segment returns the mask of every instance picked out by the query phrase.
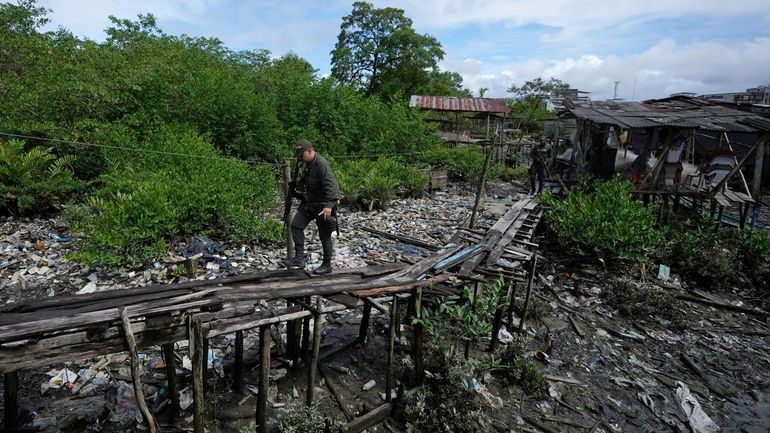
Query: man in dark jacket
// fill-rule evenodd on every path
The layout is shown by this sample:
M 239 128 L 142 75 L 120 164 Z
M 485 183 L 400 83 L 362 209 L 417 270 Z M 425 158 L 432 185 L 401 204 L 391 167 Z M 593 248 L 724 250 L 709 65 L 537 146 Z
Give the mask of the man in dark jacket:
M 318 228 L 323 252 L 323 263 L 312 272 L 318 275 L 327 274 L 332 271 L 333 248 L 332 237 L 336 222 L 336 208 L 340 193 L 338 183 L 327 160 L 315 151 L 311 142 L 305 139 L 300 139 L 295 146 L 295 157 L 305 164 L 305 169 L 298 186 L 304 187 L 304 198 L 292 220 L 290 227 L 295 246 L 295 258 L 285 260 L 284 264 L 290 268 L 304 268 L 305 244 L 304 230 L 314 218 Z

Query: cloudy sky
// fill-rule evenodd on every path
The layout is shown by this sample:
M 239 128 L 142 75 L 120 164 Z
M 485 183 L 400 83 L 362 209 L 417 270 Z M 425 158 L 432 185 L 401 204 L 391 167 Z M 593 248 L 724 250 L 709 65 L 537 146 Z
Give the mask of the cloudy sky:
M 675 92 L 709 93 L 742 91 L 749 87 L 770 83 L 770 0 L 403 0 L 385 1 L 373 0 L 375 7 L 399 7 L 413 20 L 416 31 L 437 37 L 446 52 L 441 69 L 461 73 L 466 87 L 476 94 L 481 86 L 489 89 L 487 96 L 504 97 L 509 86 L 537 77 L 555 77 L 591 94 L 594 100 L 612 98 L 617 80 L 617 97 L 638 100 L 664 97 Z M 160 28 L 168 34 L 217 37 L 233 50 L 267 49 L 277 56 L 291 51 L 307 59 L 324 75 L 330 71 L 330 52 L 334 47 L 342 17 L 352 10 L 352 1 L 319 0 L 39 0 L 40 5 L 53 10 L 50 15 L 53 27 L 61 26 L 80 36 L 102 41 L 109 15 L 135 20 L 137 14 L 151 12 L 156 16 Z

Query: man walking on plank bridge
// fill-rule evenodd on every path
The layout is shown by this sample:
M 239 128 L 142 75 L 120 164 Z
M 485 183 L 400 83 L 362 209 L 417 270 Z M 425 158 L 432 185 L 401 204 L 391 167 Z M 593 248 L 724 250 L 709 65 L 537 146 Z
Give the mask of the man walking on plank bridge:
M 336 226 L 337 203 L 340 196 L 339 186 L 328 161 L 315 151 L 311 142 L 305 139 L 301 139 L 295 145 L 295 157 L 305 164 L 305 170 L 296 188 L 305 194 L 295 192 L 287 197 L 287 201 L 297 196 L 300 200 L 300 205 L 290 224 L 290 228 L 295 246 L 295 254 L 293 258 L 284 260 L 284 265 L 288 268 L 300 269 L 305 267 L 304 253 L 305 241 L 304 230 L 314 218 L 318 228 L 323 254 L 323 263 L 312 272 L 318 275 L 327 274 L 332 271 L 333 246 L 332 233 Z

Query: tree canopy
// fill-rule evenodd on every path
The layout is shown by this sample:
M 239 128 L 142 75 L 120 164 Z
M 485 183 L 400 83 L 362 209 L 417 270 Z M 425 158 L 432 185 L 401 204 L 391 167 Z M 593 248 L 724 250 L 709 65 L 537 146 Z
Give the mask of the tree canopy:
M 351 13 L 343 18 L 337 42 L 332 53 L 332 76 L 337 82 L 354 86 L 368 96 L 378 95 L 385 100 L 399 96 L 406 97 L 418 92 L 441 92 L 447 94 L 463 93 L 459 74 L 443 73 L 438 69 L 438 62 L 443 59 L 444 51 L 436 38 L 430 35 L 417 33 L 412 26 L 412 20 L 405 15 L 403 10 L 395 8 L 374 8 L 372 4 L 364 2 L 355 2 Z

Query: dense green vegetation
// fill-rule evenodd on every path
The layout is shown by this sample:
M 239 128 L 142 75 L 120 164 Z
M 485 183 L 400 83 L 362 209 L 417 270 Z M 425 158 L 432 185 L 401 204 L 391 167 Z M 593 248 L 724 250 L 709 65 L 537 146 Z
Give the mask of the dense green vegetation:
M 636 261 L 645 261 L 663 240 L 663 233 L 655 227 L 656 220 L 653 208 L 645 206 L 631 196 L 632 186 L 629 182 L 616 178 L 606 182 L 597 181 L 589 188 L 576 188 L 567 193 L 563 199 L 557 199 L 551 195 L 543 195 L 542 202 L 548 207 L 547 216 L 550 228 L 558 238 L 559 242 L 584 254 L 594 254 L 606 259 L 620 258 Z
M 370 18 L 389 50 L 411 50 L 415 63 L 396 62 L 367 76 L 376 83 L 364 87 L 360 81 L 320 77 L 310 63 L 291 53 L 275 59 L 267 50 L 232 51 L 215 38 L 168 35 L 158 28 L 153 15 L 141 15 L 134 21 L 112 17 L 104 43 L 78 38 L 65 29 L 43 33 L 48 11 L 32 0 L 0 4 L 0 134 L 0 212 L 26 215 L 47 213 L 67 205 L 70 224 L 84 235 L 78 259 L 91 264 L 138 264 L 162 254 L 169 242 L 196 233 L 225 236 L 232 240 L 273 239 L 280 235 L 279 225 L 267 213 L 276 202 L 278 166 L 290 153 L 290 144 L 302 136 L 311 140 L 324 156 L 341 157 L 338 169 L 350 202 L 362 208 L 384 207 L 395 194 L 418 195 L 426 188 L 425 161 L 414 167 L 395 159 L 376 160 L 373 155 L 429 153 L 439 148 L 433 126 L 400 98 L 415 93 L 467 94 L 458 75 L 435 67 L 443 52 L 436 38 L 415 33 L 403 11 L 357 3 L 341 27 L 343 34 Z M 363 48 L 361 39 L 352 38 L 338 46 L 354 52 Z M 336 56 L 334 62 L 337 71 L 351 58 Z M 383 178 L 362 177 L 371 170 L 383 174 Z

